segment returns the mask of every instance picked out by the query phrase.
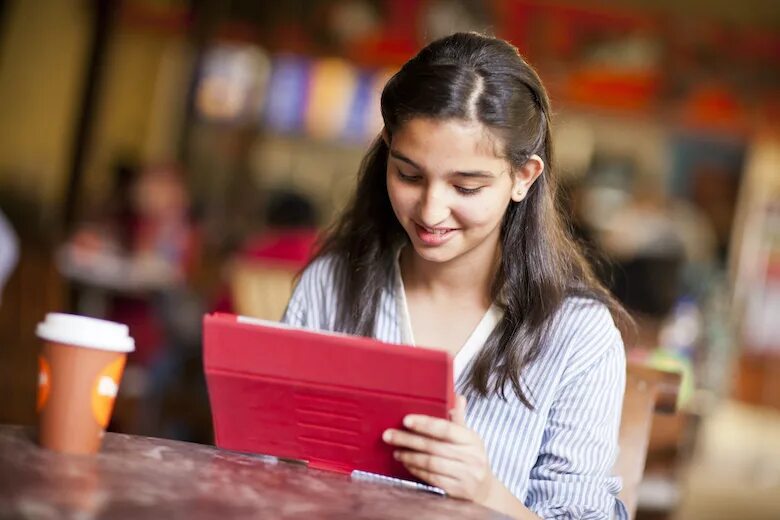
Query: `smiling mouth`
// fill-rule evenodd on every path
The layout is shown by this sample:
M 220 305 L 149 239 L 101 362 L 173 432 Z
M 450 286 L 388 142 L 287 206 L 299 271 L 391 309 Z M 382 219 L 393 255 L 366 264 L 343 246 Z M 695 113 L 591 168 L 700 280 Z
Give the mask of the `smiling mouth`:
M 430 233 L 436 235 L 443 235 L 453 230 L 452 228 L 429 228 L 425 226 L 418 226 L 428 233 Z
M 431 228 L 415 223 L 418 238 L 425 244 L 431 246 L 440 245 L 449 239 L 457 229 L 453 228 Z

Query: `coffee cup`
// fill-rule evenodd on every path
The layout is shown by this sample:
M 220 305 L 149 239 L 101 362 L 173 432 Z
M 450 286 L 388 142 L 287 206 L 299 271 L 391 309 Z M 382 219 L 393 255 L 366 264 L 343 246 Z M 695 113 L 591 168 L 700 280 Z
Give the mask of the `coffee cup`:
M 94 453 L 98 451 L 106 428 L 110 420 L 128 352 L 134 351 L 134 343 L 126 325 L 104 320 L 62 313 L 49 313 L 36 329 L 37 336 L 44 341 L 39 358 L 38 394 L 37 403 L 39 418 L 38 436 L 40 445 L 55 451 L 78 454 Z

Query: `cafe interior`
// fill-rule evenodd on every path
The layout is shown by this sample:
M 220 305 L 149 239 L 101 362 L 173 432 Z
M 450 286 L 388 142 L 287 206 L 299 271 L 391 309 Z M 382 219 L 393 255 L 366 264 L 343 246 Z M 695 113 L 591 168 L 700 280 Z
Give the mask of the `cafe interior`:
M 0 0 L 0 424 L 35 426 L 38 365 L 36 326 L 49 312 L 65 312 L 126 323 L 137 347 L 128 357 L 108 432 L 214 445 L 202 350 L 202 317 L 209 312 L 225 312 L 271 320 L 280 320 L 298 273 L 306 265 L 318 238 L 350 199 L 361 158 L 382 127 L 378 98 L 387 79 L 425 43 L 457 31 L 479 31 L 507 39 L 536 68 L 551 96 L 560 208 L 599 276 L 633 317 L 636 326 L 624 339 L 629 368 L 621 434 L 621 451 L 628 459 L 623 481 L 635 519 L 780 519 L 780 191 L 780 5 L 776 1 L 518 0 Z

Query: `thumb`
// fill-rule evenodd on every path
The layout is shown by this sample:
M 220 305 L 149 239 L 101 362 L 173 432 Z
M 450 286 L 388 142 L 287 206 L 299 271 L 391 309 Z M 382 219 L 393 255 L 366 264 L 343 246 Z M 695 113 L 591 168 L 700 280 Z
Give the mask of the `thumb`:
M 456 401 L 455 408 L 450 411 L 450 415 L 452 422 L 461 425 L 465 425 L 465 418 L 466 398 L 461 395 L 456 395 Z

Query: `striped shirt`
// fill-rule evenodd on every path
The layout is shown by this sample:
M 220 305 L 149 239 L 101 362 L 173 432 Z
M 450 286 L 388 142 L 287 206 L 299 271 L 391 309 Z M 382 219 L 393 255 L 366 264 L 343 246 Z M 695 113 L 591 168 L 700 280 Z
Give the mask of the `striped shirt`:
M 610 475 L 617 454 L 618 434 L 625 381 L 625 358 L 622 340 L 605 305 L 581 298 L 568 298 L 556 314 L 546 348 L 538 359 L 524 370 L 522 380 L 535 410 L 526 408 L 509 388 L 505 401 L 494 395 L 487 398 L 469 397 L 466 409 L 466 422 L 483 440 L 494 475 L 528 508 L 543 518 L 570 519 L 628 518 L 624 506 L 616 496 L 620 489 L 620 479 Z M 339 290 L 345 275 L 331 256 L 317 260 L 304 271 L 289 302 L 283 321 L 295 326 L 328 331 L 335 330 Z M 395 283 L 384 290 L 379 301 L 374 337 L 387 343 L 413 344 L 400 271 L 396 262 Z M 501 309 L 493 305 L 454 359 L 456 390 L 463 394 L 469 364 L 501 316 Z

